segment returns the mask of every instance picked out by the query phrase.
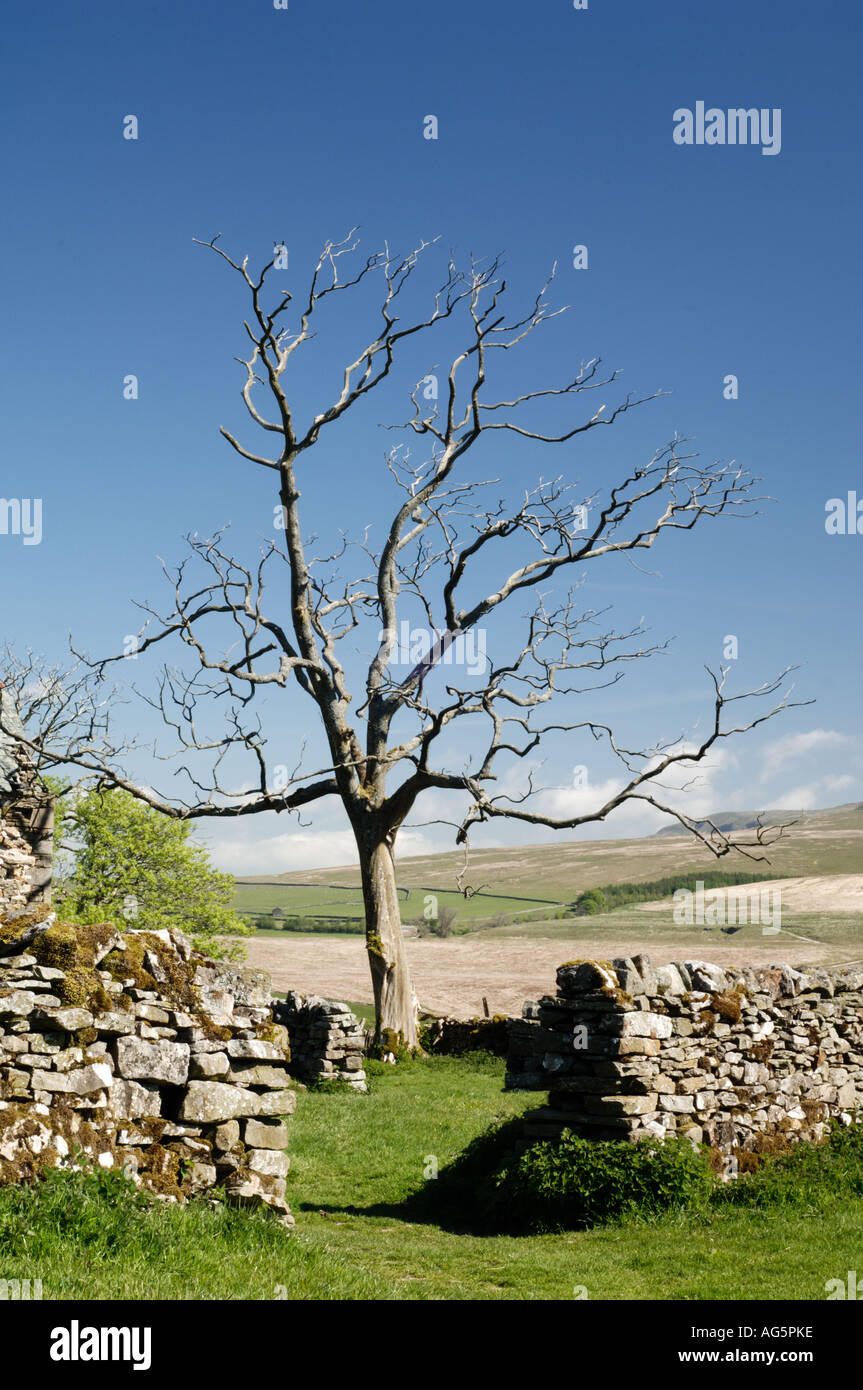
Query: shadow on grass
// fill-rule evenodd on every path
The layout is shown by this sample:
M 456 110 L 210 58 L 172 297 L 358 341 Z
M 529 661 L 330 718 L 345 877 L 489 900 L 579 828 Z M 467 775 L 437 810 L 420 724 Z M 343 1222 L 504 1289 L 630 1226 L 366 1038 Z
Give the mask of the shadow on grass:
M 720 1182 L 705 1149 L 695 1150 L 687 1139 L 646 1140 L 634 1145 L 613 1141 L 595 1141 L 564 1133 L 559 1143 L 522 1147 L 523 1117 L 516 1117 L 479 1135 L 434 1179 L 429 1179 L 398 1202 L 321 1207 L 310 1202 L 300 1208 L 325 1214 L 377 1218 L 433 1227 L 455 1234 L 519 1236 L 590 1229 L 623 1221 L 663 1219 L 674 1212 L 701 1223 L 724 1218 L 733 1219 L 740 1209 L 805 1217 L 829 1216 L 844 1203 L 863 1201 L 863 1116 L 847 1126 L 834 1121 L 825 1140 L 793 1142 L 786 1152 L 750 1154 L 751 1171 L 741 1173 L 733 1183 Z
M 479 1135 L 434 1179 L 429 1179 L 398 1202 L 377 1202 L 367 1206 L 347 1205 L 322 1205 L 312 1202 L 294 1203 L 296 1211 L 316 1211 L 328 1216 L 342 1215 L 395 1220 L 409 1224 L 432 1225 L 453 1234 L 471 1235 L 528 1234 L 524 1227 L 516 1224 L 516 1213 L 502 1211 L 496 1181 L 499 1174 L 516 1156 L 516 1143 L 523 1135 L 523 1117 L 514 1118 Z

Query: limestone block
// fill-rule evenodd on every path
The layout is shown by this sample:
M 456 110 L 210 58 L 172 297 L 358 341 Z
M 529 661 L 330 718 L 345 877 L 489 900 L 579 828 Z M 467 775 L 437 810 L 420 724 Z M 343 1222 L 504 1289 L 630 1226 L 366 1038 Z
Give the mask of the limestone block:
M 288 1131 L 286 1126 L 278 1121 L 270 1120 L 248 1119 L 244 1127 L 244 1141 L 250 1149 L 284 1149 L 288 1142 Z
M 189 1075 L 190 1079 L 206 1080 L 211 1079 L 217 1080 L 227 1077 L 230 1069 L 230 1061 L 225 1051 L 192 1055 L 189 1066 Z
M 173 1085 L 182 1085 L 188 1079 L 190 1052 L 188 1044 L 161 1040 L 157 1043 L 147 1042 L 136 1036 L 119 1037 L 115 1045 L 117 1071 L 124 1079 L 153 1081 Z
M 247 1159 L 249 1168 L 256 1172 L 278 1178 L 286 1177 L 289 1167 L 289 1160 L 287 1154 L 271 1149 L 255 1150 L 248 1152 Z

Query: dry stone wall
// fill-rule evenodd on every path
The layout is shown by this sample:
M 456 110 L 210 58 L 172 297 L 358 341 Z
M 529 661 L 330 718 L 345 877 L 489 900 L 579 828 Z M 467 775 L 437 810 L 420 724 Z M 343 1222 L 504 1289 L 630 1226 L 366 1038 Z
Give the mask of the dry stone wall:
M 863 1103 L 863 970 L 855 968 L 796 970 L 787 965 L 735 970 L 696 960 L 653 968 L 647 956 L 609 961 L 574 961 L 557 969 L 557 996 L 545 996 L 525 1012 L 530 1016 L 511 1022 L 506 1088 L 548 1091 L 548 1105 L 526 1115 L 525 1135 L 530 1140 L 558 1137 L 564 1128 L 584 1138 L 633 1140 L 645 1136 L 685 1135 L 720 1152 L 732 1166 L 746 1167 L 748 1154 L 779 1151 L 795 1140 L 822 1138 L 831 1117 L 848 1122 Z
M 117 932 L 112 925 L 81 928 L 58 924 L 48 907 L 0 920 L 0 1182 L 28 1180 L 46 1166 L 94 1165 L 121 1170 L 155 1195 L 176 1201 L 217 1187 L 236 1204 L 266 1204 L 289 1226 L 294 1223 L 285 1199 L 287 1129 L 284 1121 L 296 1105 L 287 1070 L 290 1055 L 287 1030 L 273 1019 L 265 972 L 230 968 L 195 952 L 180 932 Z
M 53 800 L 33 769 L 24 744 L 19 741 L 18 735 L 24 732 L 13 703 L 0 682 L 0 913 L 27 904 L 49 900 L 52 872 L 54 816 Z
M 273 1006 L 274 1018 L 287 1029 L 291 1044 L 290 1072 L 298 1080 L 305 1083 L 327 1080 L 340 1080 L 360 1092 L 367 1091 L 367 1080 L 363 1065 L 364 1034 L 362 1025 L 344 1003 L 328 1001 L 316 996 L 304 996 L 292 990 L 284 1000 L 275 1000 Z
M 509 1048 L 509 1029 L 512 1022 L 506 1015 L 495 1015 L 491 1017 L 475 1017 L 467 1020 L 443 1016 L 421 1018 L 423 1047 L 430 1053 L 445 1055 L 458 1055 L 477 1051 L 488 1052 L 500 1057 L 507 1056 Z
M 31 844 L 24 832 L 23 827 L 11 818 L 0 818 L 0 913 L 8 910 L 25 906 L 29 900 L 36 867 L 36 858 Z

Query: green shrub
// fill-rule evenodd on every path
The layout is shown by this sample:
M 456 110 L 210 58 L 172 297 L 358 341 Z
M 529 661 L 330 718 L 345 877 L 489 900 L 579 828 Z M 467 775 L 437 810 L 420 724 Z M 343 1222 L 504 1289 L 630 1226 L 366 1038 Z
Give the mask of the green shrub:
M 419 1218 L 445 1222 L 451 1226 L 491 1233 L 522 1234 L 584 1229 L 625 1218 L 644 1218 L 675 1208 L 704 1209 L 717 1182 L 704 1153 L 696 1151 L 686 1139 L 644 1140 L 637 1143 L 585 1140 L 565 1132 L 560 1141 L 538 1143 L 519 1154 L 515 1147 L 522 1134 L 522 1120 L 516 1119 L 481 1134 L 411 1202 Z
M 345 1094 L 356 1095 L 361 1094 L 340 1075 L 336 1074 L 322 1074 L 316 1077 L 308 1079 L 305 1083 L 306 1090 L 318 1093 L 341 1095 Z
M 581 894 L 575 904 L 575 911 L 577 915 L 594 915 L 607 910 L 607 903 L 605 895 L 601 889 L 593 889 Z
M 773 1207 L 790 1207 L 811 1212 L 834 1210 L 838 1198 L 863 1196 L 863 1121 L 859 1118 L 847 1127 L 837 1120 L 831 1124 L 826 1141 L 820 1144 L 805 1142 L 796 1143 L 785 1154 L 761 1157 L 756 1171 L 723 1185 L 715 1195 L 714 1202 L 719 1206 Z
M 504 1226 L 538 1232 L 587 1228 L 625 1217 L 646 1217 L 674 1208 L 702 1205 L 716 1182 L 703 1155 L 683 1139 L 643 1140 L 633 1144 L 616 1141 L 592 1141 L 565 1133 L 559 1142 L 535 1144 L 502 1170 L 495 1180 L 495 1207 Z
M 484 1131 L 407 1202 L 411 1219 L 483 1234 L 532 1234 L 585 1229 L 623 1220 L 649 1221 L 668 1211 L 684 1211 L 700 1219 L 732 1212 L 735 1207 L 796 1210 L 803 1215 L 835 1211 L 838 1202 L 863 1199 L 863 1114 L 851 1125 L 833 1121 L 823 1142 L 795 1142 L 783 1154 L 746 1154 L 748 1170 L 729 1182 L 721 1182 L 712 1166 L 710 1150 L 681 1137 L 633 1142 L 584 1140 L 565 1131 L 559 1142 L 538 1142 L 519 1152 L 523 1137 L 522 1117 Z M 495 1058 L 466 1053 L 463 1057 L 425 1061 L 495 1066 Z

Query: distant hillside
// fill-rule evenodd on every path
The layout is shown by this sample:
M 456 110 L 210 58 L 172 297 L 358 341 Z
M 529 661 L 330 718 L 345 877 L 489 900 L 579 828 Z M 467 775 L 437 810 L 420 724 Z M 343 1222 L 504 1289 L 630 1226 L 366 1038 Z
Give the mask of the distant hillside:
M 752 829 L 759 825 L 759 813 L 744 811 L 746 812 L 719 812 L 706 819 L 693 822 L 700 831 L 709 833 L 713 825 L 723 833 Z M 760 823 L 764 826 L 772 826 L 798 820 L 806 814 L 801 810 L 773 811 L 760 812 Z M 689 832 L 676 822 L 655 832 L 653 837 L 666 836 L 686 836 Z
M 752 829 L 760 824 L 766 827 L 795 822 L 800 826 L 817 824 L 820 820 L 828 824 L 835 820 L 837 813 L 863 811 L 863 803 L 849 803 L 837 807 L 816 811 L 784 808 L 758 812 L 750 811 L 718 812 L 712 814 L 710 818 L 693 822 L 701 832 L 709 832 L 713 825 L 723 833 Z M 652 838 L 660 836 L 686 836 L 690 833 L 676 822 L 657 830 Z
M 772 811 L 766 816 L 780 822 L 797 821 L 772 848 L 761 850 L 756 860 L 732 853 L 718 861 L 705 846 L 675 826 L 675 834 L 661 833 L 637 838 L 576 841 L 550 837 L 545 844 L 472 849 L 466 883 L 486 894 L 567 903 L 591 887 L 660 879 L 670 874 L 710 867 L 724 871 L 756 869 L 762 863 L 766 873 L 793 876 L 863 873 L 863 804 L 854 803 L 817 811 Z M 400 888 L 419 891 L 455 892 L 457 875 L 465 868 L 462 850 L 397 859 L 397 875 Z M 358 887 L 359 875 L 356 866 L 237 877 L 237 883 L 265 885 L 275 880 L 308 894 L 310 880 L 321 888 Z M 716 817 L 722 825 L 738 819 L 741 826 L 755 821 L 755 812 L 727 812 Z M 460 909 L 462 916 L 469 912 L 470 899 Z

